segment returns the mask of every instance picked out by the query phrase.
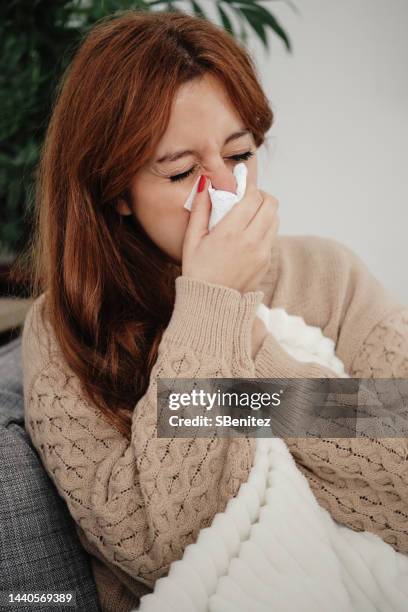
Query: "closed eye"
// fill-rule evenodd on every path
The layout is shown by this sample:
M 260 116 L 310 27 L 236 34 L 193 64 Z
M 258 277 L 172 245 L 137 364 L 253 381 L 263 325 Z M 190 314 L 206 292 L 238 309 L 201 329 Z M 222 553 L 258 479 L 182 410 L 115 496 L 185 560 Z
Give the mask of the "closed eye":
M 193 167 L 183 173 L 175 175 L 168 177 L 170 181 L 174 182 L 183 180 L 192 174 L 196 166 L 193 166 Z M 255 154 L 251 151 L 248 151 L 241 154 L 234 155 L 228 158 L 236 161 L 240 161 L 247 160 Z

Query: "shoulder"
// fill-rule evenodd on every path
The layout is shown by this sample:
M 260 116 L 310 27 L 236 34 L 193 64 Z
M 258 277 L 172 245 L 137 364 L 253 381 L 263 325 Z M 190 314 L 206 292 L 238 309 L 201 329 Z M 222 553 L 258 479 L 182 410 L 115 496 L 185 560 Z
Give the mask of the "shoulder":
M 71 425 L 72 418 L 80 416 L 84 423 L 92 423 L 91 431 L 97 432 L 98 422 L 103 423 L 99 426 L 106 432 L 107 426 L 110 432 L 112 427 L 96 405 L 90 402 L 84 394 L 80 379 L 72 370 L 68 364 L 59 345 L 47 315 L 47 304 L 46 297 L 44 293 L 34 300 L 26 316 L 22 333 L 22 359 L 24 402 L 24 418 L 26 428 L 33 440 L 33 419 L 37 419 L 37 423 L 42 422 L 43 418 L 48 419 L 57 417 Z M 115 435 L 118 431 L 113 427 Z
M 279 249 L 281 254 L 282 262 L 281 263 L 289 269 L 293 267 L 295 263 L 298 274 L 304 274 L 305 271 L 309 272 L 314 271 L 314 277 L 319 273 L 326 277 L 334 265 L 342 271 L 349 271 L 363 263 L 361 259 L 352 249 L 336 239 L 314 235 L 284 235 L 279 237 Z
M 387 289 L 382 284 L 370 270 L 364 260 L 351 248 L 336 239 L 309 235 L 279 236 L 275 257 L 277 274 L 274 283 L 269 306 L 285 308 L 290 314 L 302 316 L 307 324 L 320 327 L 325 335 L 333 339 L 339 356 L 347 366 L 372 329 L 386 317 L 404 308 L 395 295 Z
M 50 362 L 53 356 L 60 353 L 52 328 L 47 318 L 47 312 L 46 293 L 43 293 L 33 301 L 26 315 L 21 335 L 22 345 L 22 362 L 24 393 L 26 394 L 34 379 Z
M 299 296 L 299 292 L 293 291 L 297 285 L 304 294 L 314 294 L 316 300 L 321 298 L 338 303 L 340 299 L 345 307 L 353 300 L 361 300 L 367 303 L 367 300 L 375 298 L 377 304 L 384 313 L 402 306 L 397 298 L 392 292 L 385 288 L 368 266 L 364 260 L 356 251 L 336 239 L 311 235 L 299 235 L 295 236 L 281 236 L 279 242 L 279 268 L 281 273 L 279 280 L 283 282 L 282 288 L 290 289 L 287 283 L 291 283 L 292 294 L 296 300 Z M 287 281 L 285 286 L 285 277 Z
M 294 312 L 303 308 L 312 307 L 317 301 L 321 300 L 327 303 L 337 302 L 340 296 L 350 291 L 353 285 L 359 279 L 369 274 L 368 269 L 360 257 L 352 249 L 336 239 L 314 235 L 279 235 L 275 246 L 273 250 L 271 267 L 261 288 L 265 290 L 267 301 L 270 306 L 283 307 Z M 322 325 L 325 320 L 320 320 L 309 323 Z
M 34 346 L 36 351 L 40 351 L 38 357 L 48 352 L 50 347 L 50 340 L 49 333 L 51 329 L 46 317 L 46 293 L 43 293 L 33 301 L 26 315 L 22 332 L 22 348 L 27 350 L 33 350 Z

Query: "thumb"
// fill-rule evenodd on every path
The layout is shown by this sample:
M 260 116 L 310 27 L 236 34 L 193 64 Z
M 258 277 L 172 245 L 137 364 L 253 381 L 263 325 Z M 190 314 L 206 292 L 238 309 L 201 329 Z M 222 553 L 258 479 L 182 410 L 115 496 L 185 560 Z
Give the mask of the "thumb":
M 202 237 L 208 233 L 209 220 L 212 206 L 208 190 L 208 186 L 209 182 L 206 176 L 202 175 L 199 182 L 198 189 L 202 186 L 202 191 L 197 190 L 196 194 L 193 201 L 189 221 L 186 232 L 185 237 L 191 245 L 197 244 Z

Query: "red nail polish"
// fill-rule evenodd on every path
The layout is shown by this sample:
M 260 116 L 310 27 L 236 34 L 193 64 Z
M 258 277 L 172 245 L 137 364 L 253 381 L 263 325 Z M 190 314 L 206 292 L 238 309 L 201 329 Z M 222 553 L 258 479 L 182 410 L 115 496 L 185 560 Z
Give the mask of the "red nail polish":
M 205 175 L 201 175 L 200 180 L 198 186 L 198 192 L 202 192 L 204 189 L 206 181 L 206 177 Z

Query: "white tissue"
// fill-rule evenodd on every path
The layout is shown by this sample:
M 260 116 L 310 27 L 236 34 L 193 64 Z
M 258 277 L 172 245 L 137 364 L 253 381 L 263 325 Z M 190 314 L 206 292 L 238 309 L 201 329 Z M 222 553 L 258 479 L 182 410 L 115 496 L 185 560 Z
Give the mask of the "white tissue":
M 233 205 L 241 200 L 246 190 L 247 168 L 246 164 L 242 162 L 235 165 L 233 173 L 237 182 L 237 186 L 236 193 L 214 189 L 209 180 L 208 189 L 212 205 L 208 229 L 211 230 L 225 215 L 231 209 Z M 189 196 L 183 207 L 191 211 L 193 201 L 197 192 L 199 178 L 198 178 Z

